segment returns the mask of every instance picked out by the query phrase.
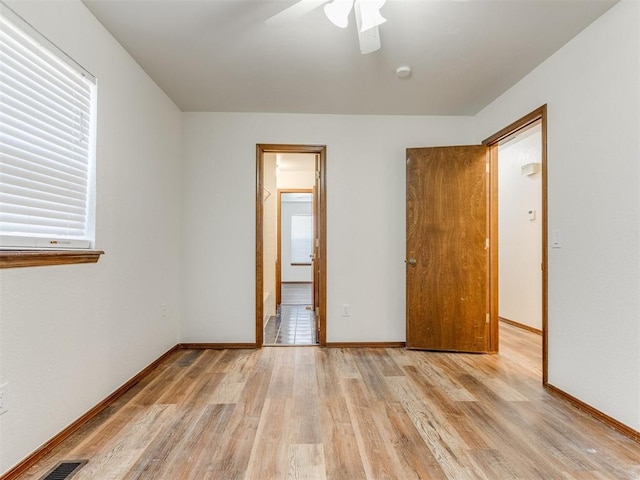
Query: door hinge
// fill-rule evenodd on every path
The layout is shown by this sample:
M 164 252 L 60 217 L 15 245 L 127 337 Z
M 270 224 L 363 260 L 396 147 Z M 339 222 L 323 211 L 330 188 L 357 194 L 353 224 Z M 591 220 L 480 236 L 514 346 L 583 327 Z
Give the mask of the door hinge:
M 316 319 L 319 318 L 320 314 L 320 308 L 318 307 L 315 308 L 315 313 Z
M 486 173 L 490 173 L 490 164 L 488 163 L 486 163 Z
M 489 249 L 490 245 L 490 239 L 488 238 L 486 238 L 485 247 L 485 249 Z
M 486 316 L 486 323 L 490 323 L 490 313 L 487 313 Z
M 315 179 L 318 180 L 320 179 L 320 173 L 319 171 L 315 171 Z
M 319 240 L 317 237 L 315 240 L 315 247 L 318 248 L 319 248 L 320 244 Z

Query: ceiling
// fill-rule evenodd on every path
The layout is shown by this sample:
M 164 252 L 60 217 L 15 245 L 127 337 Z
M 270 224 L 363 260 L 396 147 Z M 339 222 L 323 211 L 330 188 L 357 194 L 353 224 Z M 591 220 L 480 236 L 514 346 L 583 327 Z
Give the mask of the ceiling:
M 267 25 L 264 21 L 296 2 L 292 0 L 82 0 L 85 4 L 182 111 L 323 113 L 352 114 L 474 115 L 524 76 L 612 6 L 617 0 L 390 0 L 380 10 L 388 21 L 379 27 L 382 47 L 378 52 L 360 55 L 353 11 L 347 29 L 337 28 L 327 20 L 321 7 L 292 21 L 277 25 Z M 412 75 L 403 79 L 396 77 L 395 70 L 404 64 L 412 67 Z

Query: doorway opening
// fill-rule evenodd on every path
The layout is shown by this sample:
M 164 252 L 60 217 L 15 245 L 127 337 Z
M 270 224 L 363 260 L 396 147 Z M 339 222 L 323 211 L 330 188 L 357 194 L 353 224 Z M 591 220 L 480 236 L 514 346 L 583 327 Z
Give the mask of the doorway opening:
M 542 277 L 541 273 L 542 255 L 542 219 L 541 202 L 542 198 L 541 177 L 541 126 L 539 120 L 525 130 L 519 132 L 498 143 L 498 200 L 499 260 L 499 318 L 501 322 L 508 323 L 538 334 L 542 333 Z
M 326 146 L 261 145 L 257 147 L 256 235 L 256 342 L 258 346 L 289 345 L 324 345 L 326 341 L 326 326 L 324 320 L 324 306 L 326 302 L 326 259 L 325 156 Z
M 547 289 L 547 197 L 546 104 L 482 142 L 489 147 L 490 167 L 490 264 L 489 268 L 491 317 L 542 336 L 542 381 L 545 386 L 548 378 Z M 495 321 L 496 328 L 492 333 L 497 346 L 499 340 L 499 322 Z
M 536 158 L 524 158 L 518 168 L 525 174 L 536 174 L 541 197 L 535 205 L 528 205 L 524 212 L 527 221 L 538 219 L 537 241 L 523 251 L 516 249 L 516 255 L 529 255 L 533 258 L 535 285 L 528 279 L 516 280 L 516 288 L 533 290 L 533 296 L 538 296 L 538 314 L 541 318 L 543 383 L 547 384 L 547 229 L 546 106 L 542 106 L 484 141 L 479 145 L 412 148 L 407 149 L 406 192 L 406 348 L 453 352 L 499 353 L 500 282 L 499 239 L 499 177 L 498 158 L 500 148 L 505 156 L 505 147 L 526 141 L 537 143 Z
M 279 188 L 292 183 L 303 187 L 305 183 L 312 185 L 315 181 L 315 156 L 311 154 L 298 155 L 292 154 L 276 154 L 276 182 L 278 187 L 277 204 L 277 238 L 275 256 L 275 268 L 276 272 L 275 285 L 276 301 L 275 310 L 265 311 L 267 318 L 264 329 L 263 345 L 310 345 L 317 344 L 315 313 L 313 306 L 313 236 L 314 231 L 313 204 L 313 188 Z M 269 251 L 265 248 L 265 262 L 274 260 Z M 265 201 L 265 210 L 272 206 Z M 265 245 L 272 244 L 265 238 Z M 268 282 L 265 278 L 265 291 Z M 267 154 L 267 165 L 269 162 L 269 154 Z

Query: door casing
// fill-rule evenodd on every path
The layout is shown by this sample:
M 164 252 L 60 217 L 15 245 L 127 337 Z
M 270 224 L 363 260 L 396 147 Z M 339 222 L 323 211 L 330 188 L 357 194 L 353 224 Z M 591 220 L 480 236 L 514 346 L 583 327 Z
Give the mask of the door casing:
M 542 263 L 541 267 L 542 277 L 542 366 L 543 375 L 542 382 L 546 387 L 548 381 L 548 199 L 547 166 L 547 106 L 546 104 L 519 119 L 481 142 L 489 148 L 490 166 L 490 227 L 490 242 L 489 291 L 492 323 L 498 321 L 499 292 L 498 273 L 498 146 L 500 142 L 528 128 L 537 122 L 540 122 L 542 142 L 541 149 L 542 201 Z M 491 340 L 498 346 L 498 328 L 491 332 L 496 337 Z
M 541 152 L 542 198 L 542 262 L 541 266 L 542 280 L 542 382 L 544 386 L 548 385 L 548 187 L 547 134 L 547 105 L 545 104 L 526 115 L 482 141 L 483 145 L 487 146 L 489 150 L 489 186 L 488 190 L 489 247 L 488 292 L 490 315 L 490 325 L 497 327 L 490 330 L 490 342 L 493 351 L 497 352 L 499 348 L 498 311 L 499 302 L 498 253 L 498 146 L 500 142 L 528 128 L 537 122 L 540 122 L 542 139 Z
M 326 248 L 326 213 L 326 145 L 320 145 L 265 144 L 256 144 L 256 215 L 255 219 L 256 241 L 256 252 L 255 263 L 256 267 L 255 288 L 255 320 L 256 330 L 255 335 L 257 348 L 261 348 L 264 340 L 263 323 L 264 310 L 263 299 L 264 251 L 263 236 L 264 215 L 263 206 L 264 172 L 264 153 L 289 153 L 308 154 L 317 154 L 316 185 L 314 194 L 314 202 L 317 206 L 318 243 L 316 251 L 316 260 L 318 272 L 316 307 L 316 322 L 318 333 L 318 343 L 322 346 L 326 345 L 326 267 L 327 263 Z

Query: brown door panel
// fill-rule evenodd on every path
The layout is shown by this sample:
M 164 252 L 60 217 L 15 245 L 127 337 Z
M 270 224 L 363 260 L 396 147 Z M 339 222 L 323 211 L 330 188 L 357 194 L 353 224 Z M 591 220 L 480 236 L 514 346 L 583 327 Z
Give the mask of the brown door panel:
M 407 270 L 406 274 L 407 300 L 407 348 L 469 352 L 487 352 L 489 348 L 489 325 L 487 321 L 488 262 L 487 235 L 487 148 L 482 146 L 407 148 L 407 197 L 406 201 L 407 229 Z

